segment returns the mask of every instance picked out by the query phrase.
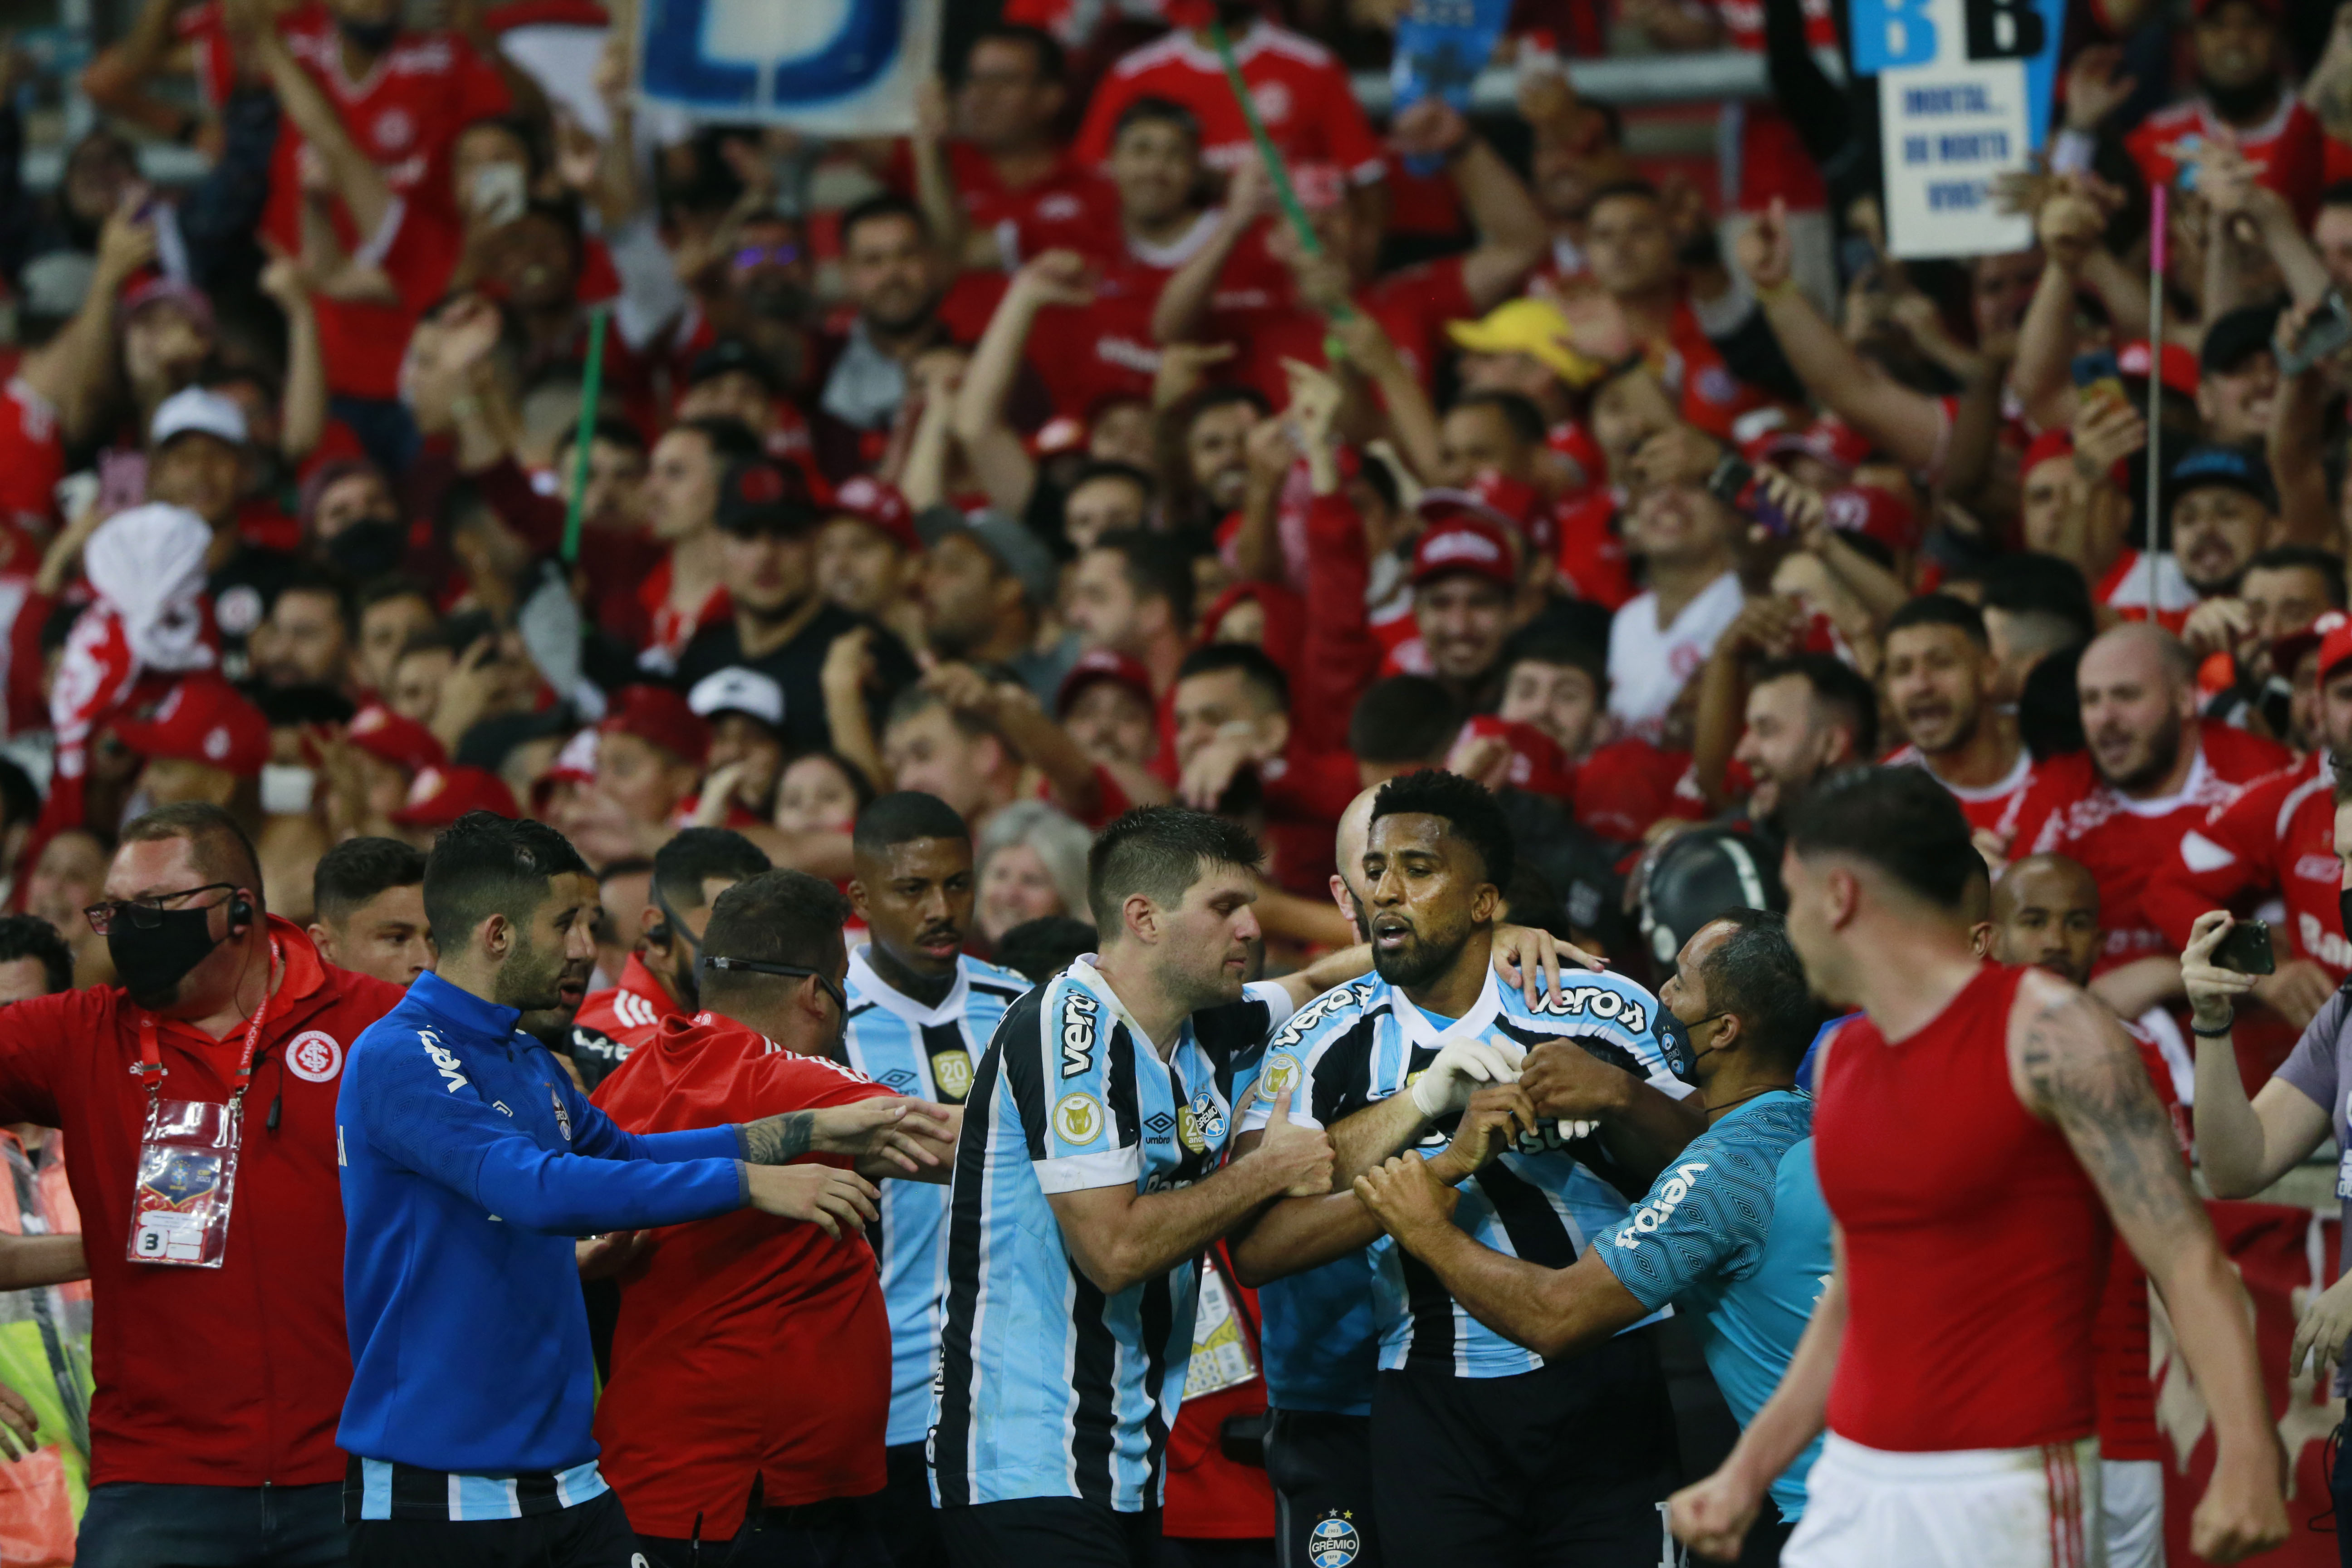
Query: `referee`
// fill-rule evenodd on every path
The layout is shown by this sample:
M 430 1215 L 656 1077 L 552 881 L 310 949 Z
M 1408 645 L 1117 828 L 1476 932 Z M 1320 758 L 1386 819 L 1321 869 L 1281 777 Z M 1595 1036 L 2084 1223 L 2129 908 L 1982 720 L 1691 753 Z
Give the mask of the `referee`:
M 782 1162 L 819 1148 L 787 1117 L 647 1136 L 625 1134 L 586 1101 L 545 1047 L 516 1029 L 520 1011 L 554 1006 L 566 964 L 590 953 L 598 886 L 572 844 L 547 826 L 475 811 L 445 830 L 425 868 L 424 908 L 441 941 L 439 962 L 352 1045 L 335 1112 L 347 1232 L 344 1290 L 354 1373 L 337 1438 L 350 1458 L 343 1496 L 353 1565 L 506 1568 L 629 1568 L 642 1560 L 622 1505 L 599 1475 L 591 1426 L 594 1375 L 572 1237 L 681 1223 L 751 1207 L 783 1217 L 856 1226 L 874 1216 L 874 1188 L 852 1172 Z M 875 1144 L 894 1136 L 877 1121 Z

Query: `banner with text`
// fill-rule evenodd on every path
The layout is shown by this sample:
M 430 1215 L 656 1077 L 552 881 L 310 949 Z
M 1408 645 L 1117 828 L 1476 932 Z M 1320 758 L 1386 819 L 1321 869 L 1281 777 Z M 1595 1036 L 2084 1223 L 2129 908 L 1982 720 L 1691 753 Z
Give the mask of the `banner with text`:
M 2024 168 L 2048 137 L 2065 0 L 1854 0 L 1850 10 L 1855 70 L 1879 79 L 1885 207 L 1890 251 L 1898 258 L 1965 256 L 2022 249 L 2033 240 L 2031 217 L 1999 212 L 1990 186 L 1994 175 Z
M 703 120 L 772 122 L 825 136 L 900 135 L 912 130 L 915 85 L 935 72 L 941 0 L 644 0 L 640 87 L 646 98 Z

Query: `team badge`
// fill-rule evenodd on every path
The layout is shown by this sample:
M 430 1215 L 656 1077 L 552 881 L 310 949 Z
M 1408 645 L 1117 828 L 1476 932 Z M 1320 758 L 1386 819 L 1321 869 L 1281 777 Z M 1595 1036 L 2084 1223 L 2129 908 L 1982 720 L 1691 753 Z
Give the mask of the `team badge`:
M 1204 1152 L 1207 1146 L 1192 1105 L 1179 1106 L 1176 1114 L 1176 1128 L 1178 1138 L 1185 1148 L 1196 1153 Z
M 1079 1092 L 1066 1095 L 1056 1103 L 1054 1113 L 1054 1128 L 1065 1142 L 1076 1146 L 1093 1143 L 1102 1136 L 1105 1121 L 1103 1108 L 1093 1096 Z
M 285 1058 L 287 1068 L 297 1078 L 308 1082 L 320 1083 L 333 1079 L 340 1071 L 343 1058 L 342 1048 L 336 1039 L 321 1031 L 311 1030 L 297 1035 L 288 1045 Z
M 1352 1513 L 1335 1511 L 1318 1520 L 1309 1531 L 1307 1556 L 1314 1568 L 1349 1568 L 1360 1555 L 1362 1544 L 1360 1535 L 1352 1522 Z
M 192 1204 L 213 1194 L 221 1183 L 224 1161 L 215 1155 L 175 1148 L 141 1184 L 144 1194 L 140 1205 L 143 1209 L 186 1210 Z
M 572 1138 L 572 1129 L 568 1111 L 558 1091 L 551 1084 L 550 1089 L 551 1105 L 562 1137 L 569 1143 Z
M 1227 1127 L 1225 1115 L 1216 1100 L 1204 1089 L 1194 1097 L 1186 1110 L 1183 1124 L 1193 1130 L 1187 1145 L 1198 1152 L 1223 1142 Z
M 967 1097 L 972 1085 L 973 1070 L 969 1054 L 961 1049 L 950 1049 L 940 1053 L 930 1060 L 937 1090 L 943 1099 L 959 1101 Z
M 1285 1052 L 1271 1055 L 1266 1059 L 1258 1080 L 1260 1098 L 1270 1100 L 1283 1092 L 1295 1090 L 1300 1082 L 1300 1066 L 1296 1057 Z

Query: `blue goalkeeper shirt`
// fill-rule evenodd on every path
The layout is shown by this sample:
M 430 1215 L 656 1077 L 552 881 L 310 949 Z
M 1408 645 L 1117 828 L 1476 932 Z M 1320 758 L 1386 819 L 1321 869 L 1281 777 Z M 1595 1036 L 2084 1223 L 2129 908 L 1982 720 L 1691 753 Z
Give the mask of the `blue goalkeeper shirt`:
M 353 1042 L 337 1099 L 338 1160 L 347 1228 L 344 1288 L 353 1371 L 337 1443 L 353 1457 L 468 1477 L 570 1472 L 568 1501 L 583 1501 L 604 1489 L 593 1471 L 593 1364 L 573 1239 L 609 1231 L 674 1225 L 734 1211 L 745 1202 L 741 1134 L 732 1126 L 646 1136 L 625 1133 L 585 1100 L 543 1046 L 516 1031 L 518 1015 L 424 973 L 401 1003 Z

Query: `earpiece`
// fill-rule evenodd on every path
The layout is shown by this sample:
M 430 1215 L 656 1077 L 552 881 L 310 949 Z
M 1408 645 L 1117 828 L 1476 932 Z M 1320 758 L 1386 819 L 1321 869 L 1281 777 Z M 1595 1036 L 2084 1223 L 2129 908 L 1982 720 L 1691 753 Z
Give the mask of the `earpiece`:
M 256 912 L 252 904 L 240 893 L 232 897 L 229 906 L 229 916 L 233 929 L 241 925 L 251 925 Z

